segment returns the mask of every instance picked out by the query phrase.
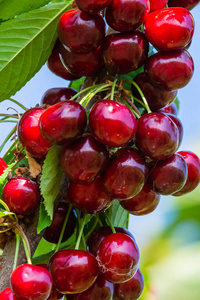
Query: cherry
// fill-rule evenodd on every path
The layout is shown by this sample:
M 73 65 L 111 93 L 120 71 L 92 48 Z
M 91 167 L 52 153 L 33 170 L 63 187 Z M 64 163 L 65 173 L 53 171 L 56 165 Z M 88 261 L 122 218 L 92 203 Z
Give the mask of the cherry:
M 144 21 L 149 12 L 149 0 L 113 0 L 106 10 L 106 20 L 108 25 L 112 28 L 117 31 L 131 31 L 137 29 Z
M 100 15 L 93 15 L 83 12 L 78 9 L 74 9 L 66 11 L 60 18 L 58 25 L 58 36 L 60 40 L 67 48 L 73 52 L 78 53 L 86 53 L 91 51 L 97 48 L 102 42 L 104 38 L 105 34 L 105 23 L 103 19 Z
M 52 222 L 50 226 L 46 228 L 44 233 L 43 238 L 47 241 L 51 243 L 58 243 L 58 242 L 65 218 L 67 214 L 69 205 L 65 202 L 60 202 L 57 206 L 54 212 Z M 73 233 L 76 225 L 76 219 L 74 211 L 72 210 L 69 216 L 65 230 L 63 236 L 61 243 L 62 242 L 66 241 Z
M 82 211 L 88 214 L 95 214 L 100 212 L 106 209 L 112 204 L 112 200 L 111 197 L 106 194 L 103 185 L 102 180 L 100 177 L 96 177 L 93 181 L 85 184 L 79 184 L 74 182 L 70 182 L 68 186 L 67 193 L 68 198 L 71 203 L 76 207 Z
M 85 110 L 78 102 L 72 101 L 63 101 L 50 106 L 41 116 L 39 122 L 39 128 L 41 133 L 45 139 L 52 143 L 59 144 L 64 144 L 71 141 L 77 137 L 82 135 L 84 131 L 87 122 L 87 118 Z
M 109 281 L 115 283 L 119 283 L 124 282 L 130 279 L 135 273 L 137 271 L 139 259 L 139 251 L 137 245 L 133 239 L 127 235 L 122 233 L 113 233 L 105 238 L 101 243 L 97 252 L 97 260 L 101 271 L 104 277 Z
M 140 269 L 138 269 L 134 276 L 129 280 L 127 282 L 115 284 L 114 287 L 114 291 L 113 300 L 138 300 L 141 295 L 143 291 L 144 287 L 144 279 Z
M 30 300 L 46 300 L 50 294 L 51 293 L 52 285 L 52 279 L 51 275 L 48 270 L 42 267 L 34 265 L 27 264 L 23 264 L 19 266 L 12 272 L 10 279 L 10 281 L 11 289 L 13 293 L 17 298 L 17 299 Z
M 164 8 L 167 4 L 168 0 L 149 0 L 150 2 L 150 12 L 155 11 L 159 9 L 160 9 Z
M 88 249 L 92 254 L 96 256 L 97 254 L 98 249 L 101 243 L 104 239 L 106 237 L 113 233 L 111 228 L 108 226 L 103 226 L 93 231 L 91 235 L 89 237 L 87 241 L 87 245 Z M 131 232 L 124 228 L 120 227 L 115 227 L 116 232 L 119 233 L 123 233 L 128 235 L 134 240 L 135 240 Z
M 171 7 L 183 7 L 188 10 L 190 10 L 194 8 L 200 1 L 200 0 L 168 0 L 168 6 Z
M 112 1 L 112 0 L 80 0 L 75 0 L 76 4 L 80 10 L 93 14 L 93 13 L 97 13 L 107 7 Z
M 78 139 L 74 142 L 64 148 L 61 154 L 61 164 L 63 168 L 69 179 L 75 181 L 79 183 L 85 183 L 90 182 L 104 169 L 107 164 L 109 157 L 109 153 L 105 146 L 97 141 L 91 134 L 86 134 Z
M 0 300 L 17 300 L 17 299 L 13 294 L 10 288 L 8 288 L 4 289 L 1 293 L 0 291 Z
M 156 162 L 152 167 L 152 168 L 149 173 L 148 181 L 155 192 L 162 195 L 170 195 L 175 193 L 181 189 L 184 185 L 186 182 L 188 170 L 187 165 L 185 160 L 180 154 L 176 153 L 164 160 Z
M 98 268 L 98 264 L 95 257 L 90 253 L 86 251 L 80 250 L 60 250 L 55 253 L 51 258 L 49 262 L 49 268 L 53 278 L 54 285 L 58 291 L 64 294 L 70 294 L 79 293 L 83 292 L 92 286 L 96 279 L 98 275 L 99 270 Z
M 188 84 L 193 74 L 194 70 L 194 65 L 193 60 L 189 53 L 185 50 L 181 49 L 182 50 L 176 50 L 165 52 L 161 52 L 151 55 L 147 60 L 145 66 L 145 71 L 146 71 L 150 81 L 154 84 L 168 91 L 176 90 L 182 88 Z
M 136 132 L 137 123 L 136 119 L 134 115 L 129 108 L 124 105 L 114 101 L 106 99 L 107 100 L 100 100 L 94 104 L 89 114 L 89 123 L 91 131 L 95 138 L 100 142 L 111 147 L 119 147 L 127 144 L 134 136 Z
M 19 122 L 18 127 L 18 137 L 20 142 L 32 156 L 39 158 L 45 158 L 46 154 L 47 154 L 50 147 L 51 147 L 51 143 L 48 142 L 42 135 L 39 129 L 39 119 L 41 115 L 45 112 L 45 110 L 41 108 L 31 108 L 24 113 Z
M 4 171 L 7 167 L 7 165 L 3 158 L 0 158 L 0 177 L 2 175 Z
M 141 67 L 144 63 L 148 56 L 149 45 L 147 40 L 145 36 L 142 32 L 138 31 L 133 32 L 117 33 L 110 34 L 112 35 L 107 35 L 102 45 L 102 53 L 106 69 L 112 74 L 125 74 L 135 70 Z
M 174 196 L 181 196 L 188 193 L 192 191 L 199 185 L 200 181 L 200 160 L 198 156 L 194 153 L 190 151 L 179 151 L 178 154 L 182 156 L 185 160 L 187 165 L 188 170 L 188 174 L 186 182 L 184 186 L 177 192 L 172 195 Z
M 158 110 L 157 112 L 163 112 L 168 114 L 172 114 L 177 116 L 178 114 L 178 110 L 176 105 L 174 102 L 170 104 L 170 105 Z
M 79 294 L 69 294 L 67 297 L 68 300 L 94 300 L 92 299 L 99 300 L 112 300 L 113 292 L 113 288 L 114 290 L 113 284 L 105 279 L 103 275 L 100 273 L 97 278 L 93 285 L 90 288 L 83 292 Z
M 11 211 L 17 214 L 26 215 L 33 213 L 36 209 L 40 202 L 41 195 L 40 194 L 40 190 L 37 184 L 31 180 L 24 176 L 20 176 L 16 177 L 13 177 L 11 180 L 6 183 L 3 189 L 2 196 L 3 201 L 6 203 Z
M 152 111 L 155 111 L 164 107 L 171 104 L 174 100 L 176 98 L 177 92 L 178 91 L 167 91 L 159 88 L 151 84 L 147 75 L 147 73 L 143 72 L 140 73 L 134 77 L 133 81 L 137 84 L 143 93 L 149 106 Z M 138 91 L 134 85 L 131 86 L 131 87 L 133 95 L 137 98 L 141 100 L 141 97 Z
M 179 148 L 182 142 L 183 138 L 183 126 L 181 121 L 176 115 L 172 114 L 169 114 L 168 112 L 167 116 L 172 119 L 172 120 L 176 125 L 178 129 L 179 133 L 179 137 L 178 141 L 179 140 L 177 149 Z
M 70 100 L 71 98 L 72 97 L 77 94 L 77 91 L 71 88 L 50 88 L 52 89 L 48 89 L 43 95 L 41 100 L 41 104 L 44 104 L 53 105 L 59 102 Z
M 175 123 L 168 117 L 164 114 L 155 112 L 151 112 L 153 113 L 146 114 L 140 117 L 138 121 L 137 131 L 136 136 L 136 145 L 140 151 L 141 151 L 147 156 L 155 160 L 161 160 L 166 158 L 172 155 L 177 149 L 179 141 L 179 134 L 178 129 Z
M 114 199 L 122 200 L 130 198 L 136 195 L 142 188 L 145 182 L 147 173 L 148 173 L 148 169 L 145 161 L 138 150 L 131 148 L 121 148 L 114 154 L 103 175 L 103 180 L 105 189 L 108 194 Z
M 145 184 L 140 192 L 135 196 L 134 197 L 127 200 L 124 200 L 120 201 L 120 205 L 131 214 L 139 216 L 148 214 L 155 210 L 158 205 L 160 200 L 160 196 L 154 191 L 146 184 Z
M 173 50 L 183 48 L 190 42 L 193 36 L 194 30 L 194 21 L 193 17 L 189 11 L 184 8 L 178 7 L 174 7 L 168 8 L 158 10 L 153 12 L 146 17 L 145 24 L 145 32 L 146 36 L 149 41 L 155 48 L 160 50 L 165 51 Z

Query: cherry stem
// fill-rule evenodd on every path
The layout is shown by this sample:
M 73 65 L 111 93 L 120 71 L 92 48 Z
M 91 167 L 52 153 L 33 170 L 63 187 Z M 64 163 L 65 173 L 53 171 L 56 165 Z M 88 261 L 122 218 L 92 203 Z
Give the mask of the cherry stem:
M 139 87 L 134 81 L 130 80 L 127 82 L 129 82 L 133 85 L 135 86 L 139 93 L 141 97 L 143 102 L 144 102 L 145 106 L 146 109 L 149 114 L 151 111 L 145 97 L 143 93 Z
M 24 105 L 20 103 L 16 100 L 12 98 L 8 98 L 8 100 L 9 100 L 21 107 L 23 110 L 27 111 L 28 110 Z
M 90 86 L 80 91 L 72 97 L 71 96 L 70 100 L 74 100 L 83 93 L 88 91 L 91 90 L 95 89 L 100 86 L 102 86 L 102 84 L 98 84 L 96 85 Z
M 80 249 L 79 248 L 80 243 L 83 232 L 83 231 L 85 224 L 86 218 L 86 214 L 84 214 L 80 230 L 79 229 L 79 233 L 77 241 L 75 247 L 76 250 Z
M 73 204 L 69 204 L 69 207 L 64 221 L 60 236 L 58 242 L 56 246 L 55 251 L 56 252 L 59 250 L 61 242 L 62 242 L 63 237 L 65 230 L 69 217 L 70 214 L 73 206 L 71 205 Z
M 95 229 L 97 225 L 98 221 L 99 223 L 99 218 L 100 217 L 96 216 L 95 221 L 92 227 L 88 233 L 87 232 L 86 239 L 87 239 L 92 233 Z
M 17 264 L 19 250 L 20 242 L 20 234 L 16 234 L 16 239 L 15 254 L 13 266 L 13 270 L 16 268 Z
M 112 85 L 111 94 L 110 99 L 113 100 L 114 100 L 114 94 L 117 81 L 117 79 L 115 79 Z
M 113 233 L 116 233 L 116 231 L 107 213 L 105 211 L 104 213 L 106 220 L 107 225 L 111 227 L 109 228 L 111 228 Z
M 133 112 L 138 119 L 142 116 L 141 115 L 138 109 L 135 105 L 128 97 L 124 96 L 123 95 L 124 98 L 130 106 L 134 109 Z
M 17 223 L 16 222 L 15 226 L 19 232 L 20 236 L 22 239 L 23 243 L 26 256 L 27 260 L 28 263 L 31 264 L 32 264 L 31 259 L 31 252 L 29 242 L 21 226 Z

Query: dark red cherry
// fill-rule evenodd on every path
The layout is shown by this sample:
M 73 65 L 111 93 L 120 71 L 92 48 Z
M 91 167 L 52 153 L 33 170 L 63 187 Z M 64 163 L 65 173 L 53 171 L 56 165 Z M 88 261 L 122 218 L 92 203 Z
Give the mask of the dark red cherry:
M 115 284 L 114 287 L 114 291 L 113 300 L 135 300 L 139 299 L 144 289 L 144 279 L 140 269 L 138 269 L 134 276 L 129 280 L 127 282 Z
M 70 179 L 79 183 L 85 183 L 90 182 L 104 169 L 107 164 L 109 157 L 109 153 L 107 149 L 104 145 L 100 143 L 90 134 L 86 134 L 75 141 L 75 142 L 68 145 L 62 150 L 61 157 L 61 164 L 64 171 Z
M 87 122 L 87 118 L 85 110 L 78 102 L 72 101 L 64 101 L 55 104 L 47 109 L 41 116 L 39 122 L 39 128 L 41 133 L 45 139 L 52 143 L 59 144 L 64 144 L 71 141 L 77 137 L 82 135 L 84 131 Z
M 181 49 L 182 50 L 176 50 L 165 52 L 161 52 L 151 55 L 147 60 L 145 66 L 145 71 L 146 71 L 150 81 L 154 84 L 168 91 L 176 90 L 182 88 L 187 85 L 192 77 L 194 70 L 194 65 L 193 60 L 189 53 L 185 50 Z
M 158 205 L 160 200 L 160 196 L 154 191 L 146 184 L 145 184 L 140 192 L 135 196 L 134 197 L 127 200 L 124 200 L 120 201 L 120 205 L 131 214 L 139 216 L 148 214 L 155 210 Z
M 60 250 L 55 253 L 51 258 L 49 264 L 49 268 L 53 278 L 54 285 L 58 291 L 64 294 L 72 294 L 79 293 L 83 292 L 92 286 L 96 279 L 99 271 L 98 264 L 95 257 L 90 253 L 86 251 L 80 250 Z
M 152 113 L 146 114 L 139 118 L 138 123 L 136 137 L 136 145 L 141 152 L 145 155 L 155 160 L 161 160 L 166 158 L 172 155 L 177 149 L 179 141 L 179 134 L 178 129 L 175 123 L 169 118 L 165 114 L 154 112 Z
M 187 165 L 188 170 L 188 174 L 187 179 L 185 184 L 179 191 L 172 195 L 175 196 L 181 196 L 188 193 L 192 191 L 199 185 L 200 181 L 200 160 L 198 156 L 194 153 L 190 151 L 179 151 L 178 154 L 182 156 L 185 160 Z
M 7 165 L 3 158 L 0 158 L 0 177 L 2 175 L 4 171 L 7 167 Z
M 30 300 L 46 300 L 50 294 L 51 293 L 52 285 L 52 279 L 51 275 L 48 270 L 42 267 L 34 265 L 27 264 L 23 264 L 19 266 L 12 272 L 10 279 L 11 290 L 16 297 L 17 299 Z
M 28 215 L 35 211 L 40 202 L 41 195 L 40 194 L 40 190 L 37 184 L 31 180 L 26 177 L 22 176 L 18 176 L 20 177 L 14 177 L 9 181 L 6 183 L 3 189 L 2 196 L 3 201 L 6 203 L 11 211 L 17 214 L 26 215 Z
M 115 101 L 109 100 L 100 100 L 94 104 L 90 112 L 89 117 L 89 123 L 91 131 L 95 138 L 102 143 L 111 147 L 119 147 L 127 144 L 135 135 L 137 126 L 137 122 L 135 117 L 129 108 L 122 104 Z
M 176 98 L 177 92 L 178 91 L 167 91 L 163 89 L 161 89 L 151 84 L 147 75 L 144 71 L 135 76 L 133 80 L 139 87 L 143 93 L 149 106 L 152 111 L 155 111 L 166 106 L 171 104 L 174 100 Z M 141 97 L 138 91 L 134 85 L 131 86 L 131 87 L 133 95 L 137 98 L 141 100 Z
M 176 115 L 172 114 L 167 113 L 169 114 L 166 115 L 172 119 L 172 120 L 176 125 L 178 129 L 179 133 L 178 145 L 177 149 L 179 148 L 181 144 L 183 139 L 183 135 L 184 131 L 183 126 L 181 121 Z
M 113 233 L 111 227 L 107 226 L 103 226 L 93 231 L 91 235 L 89 237 L 87 241 L 87 245 L 89 252 L 96 256 L 99 247 L 104 238 L 108 236 Z M 128 235 L 134 240 L 135 240 L 131 232 L 124 228 L 120 227 L 115 227 L 116 232 L 119 233 L 123 233 Z
M 125 74 L 135 70 L 139 68 L 143 65 L 146 60 L 148 56 L 149 45 L 147 40 L 145 36 L 142 32 L 138 31 L 133 32 L 117 33 L 110 34 L 112 35 L 107 35 L 102 45 L 102 53 L 106 69 L 112 74 Z
M 150 2 L 150 12 L 160 9 L 164 8 L 166 5 L 168 1 L 169 0 L 149 0 Z
M 100 273 L 97 278 L 93 285 L 88 289 L 82 293 L 78 294 L 72 294 L 67 295 L 67 299 L 70 300 L 112 300 L 113 292 L 114 287 L 112 283 L 106 280 L 102 274 Z
M 145 19 L 149 12 L 149 0 L 113 0 L 106 10 L 106 20 L 108 25 L 112 28 L 117 31 L 131 31 L 137 29 L 145 20 Z
M 13 294 L 10 288 L 8 288 L 4 289 L 1 293 L 0 291 L 0 300 L 17 300 L 17 299 Z
M 45 112 L 45 110 L 41 108 L 31 108 L 24 113 L 19 122 L 18 127 L 18 137 L 20 142 L 32 156 L 39 158 L 45 158 L 46 154 L 47 154 L 50 147 L 51 147 L 51 143 L 46 140 L 42 135 L 39 129 L 39 119 L 41 115 Z
M 51 243 L 58 243 L 59 238 L 62 230 L 63 224 L 65 220 L 68 210 L 69 205 L 65 202 L 60 202 L 57 206 L 55 210 L 53 215 L 53 219 L 51 225 L 47 227 L 44 233 L 43 238 L 47 241 Z M 66 241 L 73 233 L 76 225 L 76 219 L 74 211 L 72 210 L 68 218 L 67 224 L 63 235 L 62 242 Z
M 71 98 L 72 97 L 77 94 L 77 91 L 71 88 L 50 88 L 52 89 L 48 89 L 43 95 L 41 100 L 41 104 L 44 104 L 53 105 L 59 102 L 70 100 Z
M 139 252 L 138 247 L 134 240 L 126 234 L 120 233 L 113 233 L 105 238 L 101 243 L 97 252 L 97 259 L 99 266 L 100 270 L 105 278 L 109 281 L 115 283 L 119 283 L 124 282 L 130 279 L 134 275 L 137 270 L 139 261 Z
M 91 182 L 83 184 L 79 184 L 74 182 L 70 182 L 68 186 L 67 192 L 68 200 L 76 207 L 82 211 L 88 214 L 93 214 L 98 213 L 106 209 L 112 204 L 112 200 L 111 197 L 106 194 L 103 185 L 101 177 L 97 177 Z
M 178 7 L 174 7 L 170 8 L 166 8 L 155 11 L 151 13 L 146 17 L 145 24 L 145 34 L 150 43 L 157 49 L 163 51 L 168 51 L 183 48 L 190 42 L 193 36 L 194 30 L 194 21 L 193 17 L 189 11 L 184 8 Z
M 164 160 L 156 162 L 151 169 L 149 173 L 148 181 L 155 192 L 162 195 L 169 195 L 173 194 L 178 191 L 183 187 L 186 182 L 188 171 L 187 165 L 185 160 L 180 154 L 176 153 Z
M 200 0 L 168 0 L 168 6 L 171 7 L 183 7 L 188 10 L 190 10 L 194 8 L 200 1 Z
M 66 11 L 60 18 L 58 25 L 58 36 L 62 44 L 63 44 L 71 51 L 77 53 L 86 53 L 91 51 L 97 48 L 102 42 L 104 38 L 105 34 L 105 23 L 103 19 L 100 15 L 93 15 L 83 12 L 78 9 L 74 9 Z
M 158 110 L 157 112 L 163 112 L 169 114 L 173 114 L 177 116 L 178 114 L 178 110 L 176 105 L 174 102 L 170 104 L 170 105 Z
M 75 0 L 76 4 L 80 10 L 90 13 L 96 13 L 102 10 L 108 6 L 112 1 L 112 0 L 80 0 Z
M 142 188 L 145 182 L 148 170 L 146 163 L 141 154 L 138 150 L 131 148 L 122 148 L 117 151 L 113 156 L 110 161 L 103 175 L 103 181 L 106 192 L 114 199 L 122 200 L 130 198 L 136 195 Z

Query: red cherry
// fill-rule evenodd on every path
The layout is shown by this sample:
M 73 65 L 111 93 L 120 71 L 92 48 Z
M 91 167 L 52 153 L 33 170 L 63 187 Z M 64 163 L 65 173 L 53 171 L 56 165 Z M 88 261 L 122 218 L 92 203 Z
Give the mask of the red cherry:
M 60 250 L 53 255 L 50 260 L 49 264 L 49 268 L 53 278 L 54 285 L 58 291 L 64 294 L 70 294 L 79 293 L 83 292 L 92 286 L 96 279 L 98 274 L 98 264 L 95 257 L 90 253 L 86 251 L 80 250 Z
M 76 4 L 80 10 L 90 13 L 96 13 L 102 10 L 108 6 L 112 1 L 112 0 L 80 0 L 75 0 Z
M 12 290 L 14 295 L 19 299 L 28 300 L 46 300 L 50 294 L 52 287 L 52 279 L 51 274 L 47 270 L 42 267 L 41 267 L 34 265 L 27 264 L 23 264 L 19 266 L 12 272 L 10 279 L 11 290 Z
M 8 288 L 4 289 L 1 293 L 0 291 L 0 300 L 17 300 L 17 299 L 13 294 L 10 288 Z
M 173 114 L 177 116 L 178 114 L 178 110 L 176 104 L 173 102 L 172 104 L 163 108 L 158 110 L 157 112 L 163 112 L 169 114 Z
M 37 184 L 31 180 L 26 177 L 22 176 L 18 176 L 20 177 L 14 177 L 9 181 L 6 183 L 3 189 L 2 196 L 3 201 L 7 204 L 11 211 L 17 214 L 26 215 L 33 213 L 36 209 L 40 202 L 41 195 L 40 194 L 40 190 Z
M 160 9 L 164 8 L 167 4 L 168 0 L 149 0 L 150 2 L 150 12 Z
M 102 143 L 111 147 L 119 147 L 124 145 L 128 143 L 134 136 L 136 132 L 137 123 L 136 119 L 134 115 L 129 108 L 124 105 L 114 101 L 110 100 L 101 100 L 94 104 L 90 112 L 89 117 L 89 123 L 91 131 L 95 138 Z
M 39 122 L 39 128 L 41 133 L 49 142 L 57 144 L 64 144 L 71 141 L 83 133 L 87 122 L 87 118 L 85 110 L 78 102 L 72 101 L 64 101 L 55 104 L 47 109 L 41 116 Z
M 119 283 L 124 282 L 130 279 L 135 273 L 137 271 L 139 259 L 139 251 L 136 243 L 128 235 L 121 233 L 115 233 L 106 237 L 101 243 L 97 252 L 97 260 L 101 271 L 104 277 L 109 281 L 115 283 Z
M 43 95 L 41 100 L 41 104 L 44 104 L 53 105 L 59 102 L 70 100 L 71 98 L 72 97 L 77 94 L 77 91 L 71 88 L 50 88 L 52 89 L 48 89 Z
M 42 135 L 39 129 L 39 119 L 41 115 L 45 112 L 45 110 L 41 108 L 31 108 L 24 113 L 19 122 L 18 127 L 18 137 L 21 144 L 25 147 L 27 151 L 33 155 L 34 157 L 41 158 L 45 158 L 46 154 L 47 154 L 50 147 L 51 147 L 51 143 L 48 142 Z
M 190 151 L 179 151 L 178 154 L 182 156 L 185 160 L 188 168 L 188 173 L 187 180 L 185 184 L 179 191 L 172 195 L 175 196 L 181 196 L 188 193 L 192 191 L 199 185 L 200 181 L 200 160 L 198 156 L 194 153 Z
M 7 167 L 7 165 L 3 158 L 0 158 L 0 177 L 2 175 L 4 171 Z
M 177 149 L 179 148 L 182 142 L 183 138 L 183 129 L 184 131 L 183 126 L 181 121 L 176 115 L 172 114 L 169 114 L 168 112 L 167 116 L 172 119 L 172 120 L 176 125 L 178 129 L 179 133 L 178 145 Z
M 158 10 L 153 12 L 146 17 L 145 24 L 145 34 L 150 43 L 158 50 L 166 51 L 178 49 L 183 48 L 190 42 L 193 36 L 194 30 L 194 21 L 193 17 L 189 11 L 183 8 L 177 7 L 173 7 L 171 8 L 167 8 Z
M 114 291 L 113 300 L 135 300 L 139 299 L 143 291 L 144 287 L 144 279 L 140 269 L 138 269 L 134 276 L 129 280 L 127 282 L 115 284 L 114 287 Z
M 168 0 L 168 6 L 171 7 L 183 7 L 188 10 L 190 10 L 194 8 L 200 1 L 200 0 Z

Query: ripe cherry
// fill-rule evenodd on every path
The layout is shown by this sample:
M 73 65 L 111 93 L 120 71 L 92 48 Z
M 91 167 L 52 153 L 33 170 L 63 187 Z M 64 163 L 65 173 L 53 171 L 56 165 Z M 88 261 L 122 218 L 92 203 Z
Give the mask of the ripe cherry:
M 136 132 L 137 124 L 136 118 L 129 108 L 122 104 L 115 101 L 109 100 L 100 100 L 94 104 L 89 114 L 89 123 L 91 131 L 95 138 L 100 142 L 111 147 L 119 147 L 127 144 L 134 136 Z
M 87 122 L 87 118 L 85 110 L 78 102 L 72 101 L 64 101 L 55 104 L 47 109 L 41 116 L 39 122 L 39 128 L 41 133 L 45 139 L 52 143 L 59 144 L 64 144 L 70 142 L 77 137 L 82 135 L 84 131 Z
M 0 158 L 0 177 L 2 175 L 4 171 L 7 167 L 7 165 L 3 158 Z
M 10 288 L 8 288 L 4 289 L 1 293 L 0 291 L 0 300 L 17 300 L 17 299 L 13 294 Z
M 183 125 L 181 121 L 176 115 L 172 114 L 169 114 L 168 112 L 167 116 L 172 119 L 173 122 L 175 123 L 177 127 L 179 132 L 179 136 L 177 149 L 179 148 L 182 142 L 183 138 L 184 128 L 183 130 Z
M 51 143 L 46 140 L 42 135 L 39 129 L 39 119 L 41 115 L 45 112 L 45 110 L 41 108 L 31 108 L 24 113 L 19 122 L 18 127 L 18 137 L 20 142 L 32 156 L 39 158 L 45 158 L 46 154 L 47 154 L 50 147 L 51 147 Z
M 113 233 L 105 238 L 101 243 L 97 252 L 97 259 L 99 266 L 100 270 L 105 278 L 109 281 L 115 283 L 119 283 L 124 282 L 130 279 L 135 273 L 137 271 L 139 259 L 139 251 L 137 245 L 133 239 L 127 235 L 122 233 Z
M 200 1 L 200 0 L 168 0 L 168 6 L 171 7 L 183 7 L 188 10 L 190 10 L 194 8 Z
M 77 91 L 71 88 L 50 88 L 52 89 L 48 89 L 43 95 L 41 100 L 41 104 L 44 104 L 53 105 L 59 102 L 70 100 L 71 98 L 72 97 L 77 94 Z
M 6 183 L 3 189 L 2 196 L 3 201 L 6 203 L 11 211 L 17 214 L 26 215 L 33 213 L 36 209 L 40 202 L 41 195 L 40 194 L 40 190 L 37 184 L 31 180 L 24 176 L 20 176 L 18 177 L 14 177 L 9 181 Z
M 107 7 L 112 1 L 112 0 L 80 0 L 75 0 L 76 4 L 80 10 L 93 14 L 93 13 L 97 13 Z
M 60 250 L 55 253 L 51 258 L 49 262 L 49 268 L 53 278 L 54 285 L 58 291 L 64 294 L 72 294 L 79 293 L 83 292 L 92 286 L 96 279 L 98 275 L 99 270 L 98 268 L 98 264 L 95 257 L 90 253 L 86 251 L 80 250 Z
M 19 266 L 12 272 L 10 279 L 11 290 L 16 297 L 17 299 L 30 300 L 46 300 L 50 294 L 51 293 L 52 285 L 52 279 L 51 275 L 48 270 L 42 267 L 34 265 L 27 264 L 23 264 Z
M 168 0 L 149 0 L 150 2 L 150 12 L 160 9 L 164 8 L 167 4 Z
M 177 116 L 178 114 L 178 110 L 176 105 L 174 102 L 171 104 L 170 105 L 158 110 L 157 112 L 163 112 L 168 114 L 172 114 Z

